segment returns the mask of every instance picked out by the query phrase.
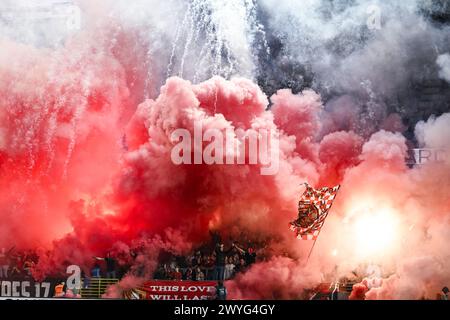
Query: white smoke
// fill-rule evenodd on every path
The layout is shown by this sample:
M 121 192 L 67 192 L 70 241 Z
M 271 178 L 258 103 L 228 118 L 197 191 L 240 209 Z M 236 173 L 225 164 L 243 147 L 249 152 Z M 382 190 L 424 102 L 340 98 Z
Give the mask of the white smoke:
M 18 0 L 20 1 L 4 0 L 0 5 L 0 36 L 5 36 L 15 41 L 33 45 L 37 47 L 54 47 L 61 46 L 67 38 L 75 32 L 81 29 L 81 11 L 74 1 L 70 0 L 46 0 L 42 1 L 30 0 Z
M 447 113 L 437 118 L 433 116 L 427 121 L 420 121 L 416 126 L 415 132 L 418 140 L 421 146 L 430 148 L 443 149 L 450 147 L 449 138 L 450 140 L 450 113 Z
M 445 80 L 450 83 L 450 54 L 448 53 L 440 55 L 439 56 L 437 60 L 437 64 L 439 67 L 440 68 L 439 73 L 440 78 L 441 78 Z
M 264 7 L 270 13 L 268 24 L 278 38 L 282 38 L 284 46 L 282 59 L 292 60 L 304 65 L 309 65 L 315 77 L 314 82 L 322 89 L 336 90 L 342 92 L 365 91 L 361 83 L 370 83 L 375 93 L 390 97 L 406 86 L 414 78 L 427 73 L 427 64 L 433 64 L 437 54 L 435 48 L 441 46 L 448 34 L 448 28 L 435 26 L 425 19 L 421 10 L 425 3 L 418 1 L 389 2 L 385 1 L 328 1 L 322 0 L 288 1 L 262 0 Z
M 83 24 L 96 25 L 109 21 L 122 30 L 138 30 L 138 44 L 147 49 L 149 77 L 158 78 L 157 89 L 167 76 L 176 75 L 195 82 L 207 79 L 213 75 L 220 75 L 229 78 L 236 75 L 254 79 L 266 71 L 259 61 L 268 55 L 270 49 L 266 41 L 267 33 L 281 41 L 281 54 L 269 62 L 273 65 L 284 66 L 288 62 L 300 65 L 313 75 L 312 86 L 323 94 L 327 92 L 342 94 L 354 92 L 366 94 L 368 87 L 375 95 L 385 98 L 391 98 L 405 90 L 411 81 L 419 81 L 432 75 L 438 54 L 450 49 L 448 43 L 449 28 L 432 24 L 423 13 L 436 7 L 431 0 L 426 2 L 415 0 L 396 2 L 357 0 L 309 0 L 301 1 L 279 0 L 234 0 L 230 1 L 210 0 L 170 0 L 162 2 L 155 0 L 101 0 L 95 1 L 76 0 L 63 2 L 67 5 L 75 4 L 81 8 Z M 3 1 L 1 8 L 13 8 L 15 17 L 0 26 L 1 33 L 17 38 L 21 37 L 32 43 L 61 43 L 71 33 L 61 28 L 57 18 L 44 23 L 38 19 L 34 23 L 29 19 L 24 23 L 24 13 L 35 18 L 44 10 L 52 12 L 61 4 L 62 0 Z M 301 81 L 306 76 L 297 72 L 291 73 L 289 69 L 275 70 L 264 78 L 276 77 L 287 78 L 289 84 Z M 444 54 L 438 60 L 438 64 L 448 65 Z M 448 68 L 441 66 L 441 77 L 446 78 Z M 158 61 L 157 65 L 151 65 L 150 60 Z M 111 42 L 116 41 L 112 34 Z

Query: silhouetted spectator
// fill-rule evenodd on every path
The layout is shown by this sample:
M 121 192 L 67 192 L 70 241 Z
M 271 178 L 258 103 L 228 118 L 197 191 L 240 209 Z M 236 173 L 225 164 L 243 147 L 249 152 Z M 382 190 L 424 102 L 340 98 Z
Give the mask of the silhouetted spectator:
M 25 271 L 26 275 L 30 277 L 31 275 L 32 269 L 34 268 L 35 264 L 28 256 L 26 256 L 25 261 L 23 265 L 23 270 Z
M 234 246 L 241 252 L 242 256 L 243 255 L 247 266 L 251 266 L 252 264 L 256 262 L 256 254 L 253 248 L 251 247 L 250 247 L 246 250 L 245 250 L 241 248 L 237 245 Z
M 441 295 L 440 300 L 449 300 L 449 296 L 448 295 L 449 291 L 448 287 L 444 287 L 441 292 Z
M 100 278 L 101 276 L 100 272 L 101 272 L 100 266 L 99 266 L 97 262 L 91 270 L 91 276 L 94 278 Z
M 245 260 L 242 258 L 238 261 L 240 262 L 236 265 L 235 266 L 235 273 L 241 272 L 245 270 L 246 268 Z
M 193 280 L 193 271 L 191 267 L 188 267 L 186 270 L 184 278 L 186 280 Z
M 0 278 L 7 278 L 8 276 L 8 272 L 9 266 L 7 253 L 5 249 L 6 248 L 2 248 L 0 252 Z
M 82 288 L 86 289 L 89 288 L 90 282 L 90 278 L 83 269 L 81 272 L 82 282 Z
M 203 259 L 202 258 L 201 252 L 199 251 L 198 250 L 192 258 L 191 262 L 193 267 L 195 268 L 197 266 L 201 265 Z
M 172 273 L 172 280 L 179 281 L 183 280 L 182 279 L 182 274 L 177 266 L 174 271 Z
M 23 264 L 22 257 L 19 255 L 17 255 L 15 261 L 15 263 L 12 268 L 11 272 L 11 276 L 14 277 L 20 277 L 22 274 L 23 268 Z
M 95 259 L 100 260 L 104 260 L 106 264 L 106 278 L 110 278 L 115 279 L 116 277 L 116 260 L 112 257 L 110 252 L 108 252 L 105 258 L 97 257 L 95 257 Z
M 196 281 L 203 281 L 205 280 L 205 276 L 201 269 L 199 268 L 201 267 L 197 267 L 196 269 L 195 278 Z
M 154 275 L 154 279 L 162 280 L 166 278 L 165 275 L 165 271 L 163 266 L 159 266 L 155 272 Z
M 233 256 L 232 258 L 231 256 L 227 258 L 227 262 L 225 266 L 225 268 L 224 279 L 227 280 L 232 278 L 234 274 L 234 270 L 235 266 L 233 262 Z
M 202 266 L 205 273 L 205 279 L 211 280 L 214 276 L 215 262 L 214 256 L 212 255 L 208 255 L 207 257 L 203 258 L 203 264 Z
M 216 280 L 224 280 L 225 262 L 225 260 L 228 254 L 232 251 L 235 246 L 234 243 L 230 249 L 226 251 L 224 249 L 224 244 L 222 243 L 218 244 L 215 250 L 215 256 L 216 258 L 214 278 Z
M 170 278 L 170 271 L 171 273 L 169 266 L 166 264 L 165 263 L 163 267 L 164 273 L 164 277 L 162 279 L 166 280 Z

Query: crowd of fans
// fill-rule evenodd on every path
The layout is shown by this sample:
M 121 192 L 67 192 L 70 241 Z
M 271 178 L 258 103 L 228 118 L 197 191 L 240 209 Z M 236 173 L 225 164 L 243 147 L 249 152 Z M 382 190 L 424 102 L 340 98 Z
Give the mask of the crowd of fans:
M 0 249 L 0 278 L 19 279 L 27 278 L 31 278 L 31 271 L 38 261 L 38 256 L 36 252 L 32 250 L 20 251 L 16 250 L 14 247 L 9 249 L 4 248 Z
M 213 249 L 209 249 L 197 250 L 192 254 L 185 257 L 171 257 L 164 263 L 159 266 L 154 274 L 154 279 L 163 280 L 191 280 L 195 281 L 214 280 L 225 280 L 232 279 L 236 274 L 245 270 L 257 261 L 258 258 L 264 258 L 263 248 L 256 250 L 251 244 L 245 248 L 233 242 L 227 249 L 224 244 L 219 242 Z
M 207 280 L 218 281 L 217 290 L 219 299 L 226 299 L 226 289 L 223 285 L 223 281 L 231 279 L 252 266 L 256 261 L 264 261 L 267 256 L 265 241 L 258 242 L 242 241 L 247 245 L 243 245 L 229 240 L 226 245 L 217 235 L 210 244 L 198 248 L 186 256 L 175 256 L 167 252 L 163 253 L 160 258 L 161 262 L 153 274 L 153 280 L 174 280 L 203 281 Z M 20 251 L 13 248 L 8 249 L 0 248 L 0 279 L 31 279 L 34 266 L 38 263 L 39 255 L 33 250 Z M 88 287 L 91 278 L 100 278 L 119 279 L 132 271 L 119 265 L 117 258 L 109 252 L 105 257 L 93 257 L 93 266 L 88 274 L 82 271 L 83 287 Z M 437 299 L 449 300 L 449 289 L 445 286 L 437 296 Z M 55 289 L 55 296 L 64 295 L 65 282 L 61 282 Z M 341 279 L 344 283 L 349 281 Z
M 258 241 L 250 240 L 243 233 L 238 237 L 239 243 L 230 239 L 224 242 L 218 233 L 211 233 L 212 241 L 195 250 L 190 254 L 186 256 L 175 256 L 169 255 L 161 258 L 162 263 L 158 267 L 152 278 L 159 280 L 189 280 L 196 281 L 213 280 L 220 281 L 232 279 L 237 274 L 246 270 L 257 261 L 263 261 L 268 257 L 267 246 L 267 239 L 262 239 Z
M 162 252 L 159 259 L 160 263 L 154 272 L 153 279 L 158 280 L 187 280 L 196 281 L 215 280 L 220 281 L 232 279 L 237 274 L 246 270 L 257 261 L 265 260 L 267 245 L 265 241 L 256 242 L 240 237 L 240 243 L 229 240 L 223 242 L 219 235 L 212 233 L 212 241 L 194 250 L 186 256 L 176 256 L 167 252 Z M 34 250 L 20 251 L 13 247 L 9 249 L 0 249 L 0 278 L 7 279 L 24 279 L 32 277 L 32 270 L 38 264 L 39 256 Z M 143 273 L 137 268 L 130 268 L 130 264 L 119 263 L 125 259 L 109 252 L 103 257 L 93 257 L 91 266 L 87 269 L 82 269 L 82 276 L 88 286 L 91 278 L 101 278 L 120 279 L 125 275 L 130 273 L 141 277 Z M 133 262 L 133 256 L 137 256 L 139 252 L 130 252 L 128 257 Z
M 243 240 L 244 245 L 228 240 L 225 245 L 217 234 L 212 234 L 212 241 L 194 250 L 189 254 L 185 256 L 176 256 L 168 252 L 161 252 L 159 259 L 160 263 L 154 272 L 152 278 L 156 280 L 189 280 L 194 281 L 217 280 L 226 280 L 231 279 L 238 273 L 247 269 L 258 260 L 259 261 L 265 260 L 267 255 L 266 249 L 267 245 L 265 241 L 256 242 L 254 241 Z M 99 277 L 119 279 L 127 274 L 131 274 L 141 277 L 146 273 L 140 269 L 139 264 L 131 263 L 132 268 L 119 262 L 129 259 L 130 257 L 119 257 L 108 252 L 105 257 L 94 257 L 93 266 L 89 272 L 83 273 L 83 277 L 88 278 L 95 278 Z M 139 253 L 134 251 L 130 253 L 131 259 L 135 258 Z

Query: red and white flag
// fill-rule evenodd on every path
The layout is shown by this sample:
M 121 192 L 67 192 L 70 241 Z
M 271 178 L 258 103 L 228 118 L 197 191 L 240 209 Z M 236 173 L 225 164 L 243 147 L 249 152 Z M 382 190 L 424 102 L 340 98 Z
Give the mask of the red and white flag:
M 331 188 L 325 187 L 317 190 L 305 183 L 306 189 L 301 198 L 298 205 L 298 218 L 290 223 L 290 227 L 292 231 L 296 232 L 297 238 L 305 240 L 316 240 L 318 236 L 334 200 L 340 187 L 340 185 Z

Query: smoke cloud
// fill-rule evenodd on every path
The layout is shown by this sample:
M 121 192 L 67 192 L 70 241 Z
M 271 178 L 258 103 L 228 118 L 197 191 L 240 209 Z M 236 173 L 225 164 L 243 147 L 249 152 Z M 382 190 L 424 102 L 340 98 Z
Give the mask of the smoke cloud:
M 47 28 L 43 38 L 35 34 L 36 28 L 15 29 L 10 26 L 22 22 L 20 13 L 0 25 L 0 217 L 0 247 L 37 248 L 41 257 L 32 275 L 41 279 L 64 271 L 68 264 L 78 264 L 88 273 L 93 257 L 111 251 L 121 267 L 130 268 L 142 277 L 126 277 L 118 287 L 111 287 L 105 296 L 115 297 L 153 275 L 162 251 L 183 255 L 210 240 L 210 230 L 237 240 L 243 232 L 253 241 L 266 240 L 270 257 L 227 283 L 230 299 L 295 299 L 320 282 L 352 277 L 354 273 L 367 275 L 376 265 L 380 286 L 357 285 L 351 298 L 382 299 L 410 299 L 431 298 L 450 281 L 449 265 L 450 161 L 432 162 L 412 168 L 404 164 L 409 146 L 448 150 L 450 146 L 450 108 L 445 93 L 448 63 L 448 25 L 433 20 L 431 13 L 437 8 L 414 0 L 395 4 L 374 1 L 381 18 L 379 29 L 370 29 L 366 21 L 376 13 L 367 1 L 253 1 L 177 0 L 165 1 L 80 1 L 74 2 L 82 10 L 82 22 L 78 30 Z M 279 173 L 270 177 L 260 175 L 261 165 L 175 165 L 170 157 L 173 146 L 172 131 L 181 128 L 194 135 L 196 121 L 225 134 L 228 130 L 268 130 L 278 138 Z M 305 181 L 316 187 L 342 185 L 308 264 L 304 263 L 312 243 L 295 239 L 287 224 L 297 215 L 297 202 Z M 10 1 L 2 9 L 11 6 L 25 12 L 21 3 Z M 34 6 L 51 4 L 28 0 Z M 130 259 L 130 252 L 137 253 L 136 259 Z
M 445 54 L 438 56 L 437 61 L 438 66 L 440 67 L 439 76 L 443 79 L 449 82 L 450 82 L 450 54 L 446 53 L 448 54 Z

